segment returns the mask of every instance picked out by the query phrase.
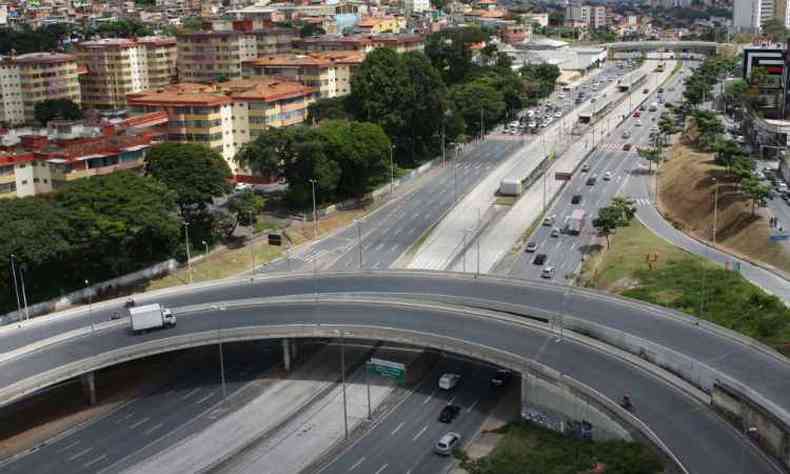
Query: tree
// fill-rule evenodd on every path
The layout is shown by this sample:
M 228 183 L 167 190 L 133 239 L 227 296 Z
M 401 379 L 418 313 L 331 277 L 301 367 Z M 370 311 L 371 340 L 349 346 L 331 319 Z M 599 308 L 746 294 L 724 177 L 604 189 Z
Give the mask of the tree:
M 73 268 L 75 275 L 91 275 L 87 278 L 97 280 L 135 270 L 146 264 L 159 261 L 170 256 L 180 241 L 179 235 L 181 226 L 176 214 L 175 195 L 160 182 L 128 172 L 117 172 L 112 174 L 81 179 L 73 182 L 54 195 L 55 203 L 65 214 L 71 232 L 68 238 L 75 251 L 71 253 L 68 266 Z
M 117 21 L 101 23 L 92 33 L 97 34 L 103 37 L 127 38 L 145 36 L 151 35 L 153 32 L 149 26 L 142 22 L 131 20 L 119 20 Z
M 790 33 L 785 26 L 783 22 L 776 18 L 771 18 L 763 23 L 762 28 L 763 34 L 769 37 L 773 40 L 779 42 L 783 41 L 787 38 Z
M 70 120 L 78 120 L 82 118 L 82 113 L 79 106 L 70 99 L 46 99 L 46 100 L 36 103 L 34 107 L 34 117 L 43 127 L 50 121 L 55 119 Z
M 449 107 L 448 91 L 442 80 L 440 75 L 424 54 L 417 52 L 409 52 L 401 56 L 407 78 L 407 92 L 402 98 L 399 105 L 400 112 L 405 126 L 402 134 L 393 137 L 398 146 L 408 151 L 410 165 L 415 165 L 424 158 L 434 155 L 440 149 L 441 119 Z
M 749 178 L 745 179 L 740 183 L 743 190 L 749 197 L 752 201 L 752 215 L 754 215 L 757 204 L 766 200 L 771 195 L 771 190 L 769 186 L 763 183 L 754 176 L 750 176 Z
M 269 128 L 259 135 L 252 141 L 246 143 L 233 159 L 241 167 L 250 169 L 254 174 L 272 179 L 285 174 L 283 165 L 291 152 L 293 144 L 290 130 L 286 128 Z
M 203 212 L 208 204 L 212 202 L 214 198 L 226 195 L 231 189 L 230 179 L 232 175 L 229 167 L 220 154 L 205 146 L 197 144 L 165 143 L 151 148 L 145 158 L 145 173 L 159 180 L 175 193 L 175 198 L 183 218 L 189 222 L 193 214 Z
M 599 232 L 605 236 L 607 243 L 607 249 L 610 248 L 610 241 L 609 237 L 620 224 L 621 212 L 615 208 L 609 207 L 604 207 L 598 210 L 598 216 L 594 219 L 593 224 L 599 231 Z
M 714 147 L 716 153 L 715 158 L 716 163 L 727 168 L 729 172 L 732 171 L 733 166 L 738 157 L 745 156 L 740 146 L 734 140 L 719 140 Z
M 487 34 L 481 29 L 477 27 L 463 27 L 446 29 L 430 35 L 425 41 L 425 53 L 441 76 L 444 82 L 448 87 L 466 80 L 477 67 L 472 61 L 473 55 L 470 46 L 487 40 Z
M 323 123 L 318 132 L 325 143 L 324 150 L 328 159 L 338 165 L 340 172 L 340 177 L 334 192 L 340 197 L 359 196 L 367 192 L 374 178 L 384 175 L 389 168 L 388 161 L 391 142 L 379 125 L 368 123 L 342 121 L 328 121 Z
M 251 190 L 246 190 L 231 197 L 228 201 L 228 210 L 234 217 L 232 226 L 228 229 L 223 229 L 226 239 L 231 236 L 239 224 L 244 225 L 254 225 L 257 221 L 257 216 L 263 209 L 266 201 Z M 218 223 L 222 224 L 222 220 L 216 219 Z
M 661 150 L 658 148 L 638 148 L 637 151 L 639 156 L 649 162 L 649 172 L 652 172 L 652 163 L 660 163 L 661 157 Z
M 492 85 L 491 78 L 482 78 L 471 82 L 454 86 L 450 89 L 450 99 L 456 114 L 460 114 L 466 125 L 466 135 L 479 135 L 482 124 L 488 131 L 503 118 L 506 107 L 503 94 Z
M 526 64 L 518 71 L 522 78 L 528 83 L 533 85 L 528 87 L 532 92 L 530 95 L 537 98 L 543 98 L 551 94 L 555 87 L 556 81 L 560 75 L 560 70 L 556 65 L 548 64 Z
M 662 113 L 658 122 L 659 130 L 661 134 L 666 136 L 675 134 L 679 132 L 679 129 L 676 127 L 675 122 L 672 118 L 668 112 Z
M 318 123 L 323 120 L 352 119 L 347 109 L 346 96 L 330 98 L 322 98 L 312 103 L 308 107 L 308 115 L 306 121 L 308 123 Z
M 326 32 L 321 26 L 314 23 L 304 23 L 299 30 L 300 37 L 304 38 L 309 37 L 321 36 L 326 34 Z
M 290 142 L 288 147 L 284 149 L 284 173 L 289 184 L 287 198 L 292 205 L 302 208 L 307 208 L 311 202 L 312 190 L 311 180 L 315 180 L 315 186 L 317 202 L 324 202 L 334 197 L 341 175 L 341 169 L 339 164 L 328 157 L 324 138 L 319 130 L 301 126 L 289 130 L 290 136 Z

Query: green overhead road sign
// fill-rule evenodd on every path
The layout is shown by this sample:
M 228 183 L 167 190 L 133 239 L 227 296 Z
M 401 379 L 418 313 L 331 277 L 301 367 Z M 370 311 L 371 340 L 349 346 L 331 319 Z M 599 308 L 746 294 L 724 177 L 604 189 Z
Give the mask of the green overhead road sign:
M 404 364 L 375 358 L 371 358 L 367 364 L 367 370 L 372 373 L 385 377 L 394 379 L 401 384 L 405 382 L 406 368 Z

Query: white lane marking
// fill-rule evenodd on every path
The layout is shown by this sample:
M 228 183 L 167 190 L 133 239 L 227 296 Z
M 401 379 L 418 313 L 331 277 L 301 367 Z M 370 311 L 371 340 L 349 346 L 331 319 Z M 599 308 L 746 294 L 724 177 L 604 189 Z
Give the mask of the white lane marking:
M 366 458 L 365 457 L 361 457 L 357 462 L 353 464 L 349 470 L 349 472 L 353 471 L 355 469 L 362 463 L 363 463 Z
M 423 402 L 423 404 L 427 404 L 433 397 L 435 393 L 435 389 Z
M 163 423 L 160 423 L 148 429 L 144 432 L 145 435 L 149 435 L 163 426 Z
M 77 440 L 57 450 L 57 452 L 63 452 L 68 450 L 80 443 L 80 440 Z
M 215 392 L 212 392 L 210 393 L 196 402 L 194 403 L 198 404 L 201 404 L 209 399 L 214 396 Z
M 375 473 L 375 474 L 379 474 L 385 470 L 388 466 L 388 464 L 385 464 L 379 468 Z
M 133 416 L 134 416 L 134 412 L 130 411 L 128 414 L 123 417 L 123 420 L 127 420 Z
M 93 465 L 107 458 L 107 454 L 102 454 L 102 455 L 84 464 L 83 467 L 88 468 Z
M 137 428 L 139 426 L 149 421 L 151 419 L 148 417 L 146 417 L 135 423 L 130 426 L 130 429 L 133 430 Z
M 412 439 L 412 441 L 416 441 L 427 429 L 428 427 L 426 424 Z
M 401 422 L 401 423 L 397 425 L 397 426 L 391 433 L 391 435 L 394 435 L 401 429 L 405 422 Z
M 479 400 L 480 399 L 476 400 L 470 405 L 466 411 L 468 412 L 466 413 L 470 413 L 474 407 L 478 404 Z
M 448 401 L 448 405 L 452 405 L 452 404 L 454 401 L 456 397 L 453 397 Z
M 200 387 L 199 387 L 192 390 L 183 396 L 182 395 L 181 400 L 185 400 L 190 397 L 196 393 L 200 390 Z
M 80 457 L 81 457 L 88 453 L 92 451 L 94 449 L 91 447 L 89 447 L 85 449 L 68 458 L 69 461 L 73 461 Z

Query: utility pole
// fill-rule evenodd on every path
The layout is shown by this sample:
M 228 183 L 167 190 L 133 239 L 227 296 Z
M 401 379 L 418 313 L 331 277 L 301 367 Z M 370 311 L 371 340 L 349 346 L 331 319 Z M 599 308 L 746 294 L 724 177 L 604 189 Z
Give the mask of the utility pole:
M 345 363 L 344 336 L 342 331 L 339 331 L 340 335 L 341 349 L 341 377 L 342 383 L 343 405 L 344 420 L 345 438 L 348 439 L 348 424 L 347 401 L 346 386 L 345 367 Z
M 191 261 L 189 241 L 188 233 L 188 229 L 189 223 L 185 221 L 184 223 L 186 252 L 188 272 L 188 283 L 191 284 L 193 280 L 192 273 Z
M 18 285 L 17 280 L 15 260 L 15 255 L 11 253 L 10 259 L 12 274 L 14 282 L 14 287 L 16 296 L 17 304 L 17 319 L 21 318 L 22 313 L 21 310 L 21 306 Z
M 318 234 L 317 206 L 316 205 L 316 193 L 315 189 L 316 181 L 315 179 L 308 179 L 312 186 L 312 193 L 313 215 L 313 227 L 314 233 L 313 231 L 314 240 L 317 240 Z
M 393 156 L 395 145 L 391 145 L 390 150 L 390 179 L 391 177 L 390 184 L 390 196 L 392 196 L 394 188 L 394 161 Z
M 717 228 L 718 206 L 718 193 L 719 185 L 717 180 L 714 176 L 713 180 L 714 184 L 714 214 L 712 239 L 714 246 L 717 241 Z
M 90 290 L 89 286 L 89 282 L 86 278 L 86 280 L 84 280 L 85 286 L 89 301 L 89 317 L 91 325 L 91 331 L 94 335 L 95 333 L 95 327 L 93 318 L 92 313 L 92 293 Z
M 484 139 L 485 132 L 484 131 L 484 111 L 482 105 L 481 107 L 481 141 L 485 140 Z
M 251 236 L 250 249 L 251 261 L 251 275 L 254 276 L 255 272 L 255 260 L 254 247 L 255 243 Z M 249 215 L 251 230 L 251 235 L 254 230 L 254 226 L 253 213 L 250 211 Z
M 361 272 L 363 265 L 363 252 L 361 236 L 361 220 L 357 219 L 355 219 L 355 223 L 357 224 L 358 243 L 359 255 L 359 268 Z
M 29 320 L 29 311 L 28 304 L 26 296 L 25 281 L 24 277 L 25 275 L 24 265 L 19 266 L 19 273 L 21 285 L 22 294 L 25 317 L 26 320 Z

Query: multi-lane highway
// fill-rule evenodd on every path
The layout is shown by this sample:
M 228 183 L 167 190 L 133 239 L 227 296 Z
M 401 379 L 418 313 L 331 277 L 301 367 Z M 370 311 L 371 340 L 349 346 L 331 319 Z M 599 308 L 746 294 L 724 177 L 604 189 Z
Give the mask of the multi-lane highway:
M 366 328 L 374 328 L 385 341 L 391 328 L 409 332 L 417 343 L 424 337 L 439 338 L 448 349 L 459 341 L 472 343 L 481 350 L 493 349 L 541 363 L 583 383 L 617 401 L 625 392 L 630 393 L 637 408 L 637 413 L 692 472 L 726 472 L 734 466 L 743 466 L 746 472 L 758 474 L 777 472 L 773 465 L 733 428 L 712 411 L 644 371 L 625 361 L 568 339 L 556 343 L 555 334 L 503 319 L 459 314 L 457 310 L 429 305 L 400 306 L 389 303 L 357 303 L 347 300 L 343 302 L 320 302 L 316 304 L 290 303 L 274 304 L 259 308 L 254 305 L 224 310 L 219 307 L 183 316 L 174 329 L 135 336 L 123 326 L 105 330 L 100 337 L 55 345 L 33 353 L 13 363 L 7 363 L 0 375 L 0 388 L 51 368 L 54 360 L 64 364 L 89 358 L 109 351 L 162 341 L 181 336 L 214 333 L 219 326 L 224 334 L 242 328 L 247 332 L 260 328 L 305 325 L 305 335 L 313 334 L 315 325 L 332 328 L 349 328 L 362 335 Z M 377 438 L 370 438 L 376 448 L 364 446 L 347 455 L 355 461 L 371 455 L 370 466 L 380 467 L 393 459 L 387 454 L 392 446 L 387 436 L 378 431 Z M 758 376 L 782 386 L 781 379 L 770 374 L 771 367 L 766 367 Z M 749 351 L 744 348 L 730 355 L 731 360 L 742 359 Z M 427 445 L 419 456 L 428 452 L 433 440 L 426 440 Z M 698 346 L 704 345 L 698 336 L 693 342 Z

